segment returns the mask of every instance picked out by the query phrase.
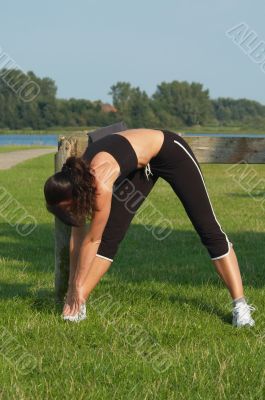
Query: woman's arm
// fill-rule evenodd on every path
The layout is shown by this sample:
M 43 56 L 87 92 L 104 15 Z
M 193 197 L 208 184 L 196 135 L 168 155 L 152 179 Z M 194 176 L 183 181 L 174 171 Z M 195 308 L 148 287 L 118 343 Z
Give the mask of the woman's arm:
M 88 278 L 89 271 L 96 257 L 102 235 L 110 213 L 112 194 L 112 190 L 98 184 L 97 188 L 96 203 L 96 209 L 93 214 L 91 223 L 88 231 L 85 235 L 80 246 L 77 262 L 75 259 L 77 255 L 73 253 L 72 260 L 77 263 L 75 268 L 73 263 L 70 267 L 72 272 L 70 280 L 71 282 L 67 296 L 67 303 L 64 308 L 64 315 L 75 315 L 79 310 L 80 306 L 85 300 L 83 292 L 87 278 Z
M 72 227 L 71 229 L 71 233 L 69 247 L 69 255 L 70 267 L 68 285 L 68 289 L 70 289 L 71 288 L 73 284 L 73 280 L 78 262 L 78 261 L 81 245 L 87 233 L 88 229 L 87 225 L 83 225 L 85 226 L 77 227 Z
M 101 209 L 98 210 L 93 213 L 91 224 L 89 230 L 84 238 L 82 243 L 80 249 L 77 266 L 73 279 L 73 284 L 78 288 L 82 287 L 85 281 L 89 270 L 97 253 L 104 229 L 106 225 L 110 213 L 112 193 L 107 192 L 102 195 L 100 200 L 102 205 Z
M 64 315 L 73 315 L 79 312 L 80 305 L 85 301 L 86 283 L 87 279 L 93 280 L 94 273 L 89 275 L 89 272 L 95 260 L 104 229 L 109 217 L 111 207 L 113 184 L 117 178 L 120 172 L 119 166 L 112 156 L 109 156 L 103 152 L 96 155 L 90 165 L 90 172 L 94 175 L 95 195 L 94 210 L 91 223 L 87 232 L 81 244 L 76 267 L 72 269 L 71 282 L 71 288 L 67 295 L 67 303 L 64 308 Z M 91 284 L 95 285 L 97 282 L 93 282 Z

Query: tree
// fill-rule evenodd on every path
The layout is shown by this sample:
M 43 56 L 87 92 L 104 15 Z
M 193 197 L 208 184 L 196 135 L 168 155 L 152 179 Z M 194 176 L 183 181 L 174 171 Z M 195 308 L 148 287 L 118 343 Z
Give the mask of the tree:
M 241 123 L 241 124 L 253 120 L 253 124 L 255 120 L 265 119 L 265 107 L 258 102 L 246 99 L 240 99 L 236 100 L 231 98 L 219 98 L 212 101 L 214 113 L 217 120 L 222 124 Z
M 141 91 L 139 87 L 133 88 L 130 83 L 124 82 L 118 82 L 117 84 L 112 86 L 110 94 L 112 95 L 113 105 L 117 108 L 118 112 L 118 116 L 126 122 L 128 126 L 136 128 L 141 127 L 154 127 L 159 124 L 159 120 L 155 114 L 154 110 L 152 106 L 152 101 L 148 96 L 145 91 Z
M 55 82 L 48 77 L 40 78 L 31 71 L 27 73 L 14 69 L 1 69 L 0 74 L 0 128 L 18 129 L 23 128 L 42 129 L 60 126 L 71 126 L 75 127 L 92 126 L 105 126 L 123 120 L 131 127 L 163 128 L 174 129 L 198 124 L 203 125 L 209 122 L 224 125 L 238 124 L 248 126 L 265 126 L 265 106 L 255 101 L 244 99 L 219 98 L 215 100 L 210 100 L 208 90 L 204 90 L 203 85 L 195 82 L 189 83 L 185 81 L 163 82 L 157 86 L 155 93 L 150 97 L 138 87 L 133 87 L 129 82 L 118 82 L 111 87 L 110 93 L 113 99 L 113 104 L 118 112 L 104 112 L 101 100 L 93 101 L 72 98 L 68 100 L 56 98 L 57 88 Z M 32 82 L 36 96 L 31 99 L 27 90 Z
M 203 86 L 198 83 L 194 83 L 190 84 L 187 82 L 174 81 L 170 83 L 163 82 L 158 86 L 153 98 L 157 108 L 165 111 L 172 116 L 176 117 L 186 125 L 204 124 L 212 115 L 212 105 L 209 96 L 209 90 L 203 90 Z

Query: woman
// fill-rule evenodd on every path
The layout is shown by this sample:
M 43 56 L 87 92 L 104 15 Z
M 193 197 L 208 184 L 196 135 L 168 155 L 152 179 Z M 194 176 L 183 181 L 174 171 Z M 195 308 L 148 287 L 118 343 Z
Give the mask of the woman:
M 69 285 L 63 312 L 63 319 L 73 321 L 80 321 L 86 317 L 85 301 L 93 289 L 110 266 L 116 253 L 120 242 L 124 236 L 133 216 L 148 194 L 159 176 L 167 181 L 181 201 L 202 242 L 206 248 L 217 271 L 227 287 L 233 300 L 233 325 L 238 327 L 255 325 L 250 313 L 255 309 L 245 301 L 240 272 L 236 256 L 231 243 L 217 220 L 210 201 L 199 164 L 187 143 L 178 134 L 166 130 L 146 129 L 131 129 L 108 136 L 94 143 L 90 144 L 81 158 L 71 157 L 67 160 L 61 171 L 49 178 L 44 187 L 47 209 L 67 224 L 72 226 L 70 245 L 70 268 Z M 133 188 L 144 195 L 130 208 L 126 207 L 119 196 L 119 191 L 124 195 L 129 182 Z M 91 216 L 91 224 L 86 232 L 85 223 L 87 216 Z

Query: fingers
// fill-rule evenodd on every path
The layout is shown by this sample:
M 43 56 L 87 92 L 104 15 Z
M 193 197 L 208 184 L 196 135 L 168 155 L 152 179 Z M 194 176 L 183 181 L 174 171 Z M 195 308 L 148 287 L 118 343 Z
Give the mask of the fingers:
M 74 303 L 71 308 L 70 315 L 73 316 L 73 315 L 77 314 L 77 310 L 76 303 Z
M 72 304 L 65 304 L 64 308 L 63 309 L 63 315 L 70 315 L 72 316 L 78 313 L 80 310 L 81 303 L 75 300 L 74 300 Z
M 66 297 L 65 304 L 63 310 L 63 316 L 74 316 L 80 312 L 80 310 L 81 304 L 85 301 L 82 301 L 83 297 L 81 294 L 74 291 L 69 293 L 68 293 Z
M 69 313 L 70 308 L 68 304 L 65 304 L 63 310 L 63 314 L 66 315 Z

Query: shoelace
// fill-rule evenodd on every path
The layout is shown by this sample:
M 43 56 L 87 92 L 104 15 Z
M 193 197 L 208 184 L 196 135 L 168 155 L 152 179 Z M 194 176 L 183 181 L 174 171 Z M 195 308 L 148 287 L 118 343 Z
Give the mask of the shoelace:
M 243 303 L 239 304 L 235 307 L 234 308 L 234 313 L 239 314 L 241 312 L 245 313 L 243 315 L 243 317 L 246 313 L 251 312 L 256 310 L 254 306 L 253 305 L 245 304 L 241 304 Z
M 248 305 L 249 310 L 251 311 L 255 311 L 256 309 L 254 306 L 250 305 Z
M 145 174 L 147 178 L 148 179 L 149 179 L 149 175 L 153 175 L 152 170 L 151 172 L 150 164 L 148 163 L 145 168 Z

